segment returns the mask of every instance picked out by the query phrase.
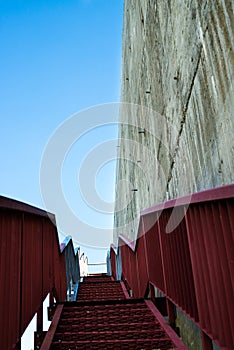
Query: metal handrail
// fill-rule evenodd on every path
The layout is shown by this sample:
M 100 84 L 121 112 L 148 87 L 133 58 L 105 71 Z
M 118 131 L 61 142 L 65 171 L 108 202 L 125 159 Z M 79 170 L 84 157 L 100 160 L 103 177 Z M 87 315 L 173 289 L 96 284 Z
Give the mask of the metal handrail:
M 37 329 L 38 335 L 43 334 L 43 302 L 49 292 L 51 295 L 50 302 L 53 303 L 55 298 L 58 302 L 64 302 L 67 298 L 67 294 L 66 271 L 68 277 L 68 272 L 65 263 L 67 256 L 71 258 L 71 253 L 67 254 L 68 250 L 74 252 L 73 246 L 71 241 L 61 253 L 60 249 L 55 217 L 54 215 L 43 210 L 15 200 L 0 196 L 0 311 L 0 330 L 1 348 L 6 350 L 15 349 L 20 349 L 21 337 L 36 312 L 37 314 Z M 76 280 L 78 276 L 73 270 L 71 273 L 72 278 Z
M 232 184 L 196 193 L 156 205 L 141 212 L 139 227 L 136 240 L 131 241 L 123 235 L 119 235 L 119 247 L 121 251 L 123 275 L 132 290 L 135 297 L 144 297 L 151 286 L 155 285 L 166 297 L 169 317 L 173 323 L 173 304 L 178 306 L 186 315 L 199 325 L 202 337 L 203 349 L 210 349 L 213 340 L 222 348 L 234 348 L 234 331 L 233 327 L 234 321 L 234 264 L 234 185 Z M 167 224 L 171 217 L 172 222 L 178 221 L 169 234 L 167 230 Z M 116 250 L 111 248 L 112 256 L 112 273 L 116 263 Z

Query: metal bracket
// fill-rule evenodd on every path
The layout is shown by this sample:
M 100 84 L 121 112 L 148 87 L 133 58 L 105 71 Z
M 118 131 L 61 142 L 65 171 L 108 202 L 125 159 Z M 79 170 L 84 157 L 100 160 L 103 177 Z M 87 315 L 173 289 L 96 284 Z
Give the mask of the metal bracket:
M 50 306 L 47 308 L 48 317 L 48 321 L 52 321 L 55 311 L 56 307 L 56 304 L 54 304 Z
M 37 331 L 35 332 L 34 333 L 34 348 L 35 350 L 39 350 L 40 349 L 44 339 L 47 332 L 45 331 Z

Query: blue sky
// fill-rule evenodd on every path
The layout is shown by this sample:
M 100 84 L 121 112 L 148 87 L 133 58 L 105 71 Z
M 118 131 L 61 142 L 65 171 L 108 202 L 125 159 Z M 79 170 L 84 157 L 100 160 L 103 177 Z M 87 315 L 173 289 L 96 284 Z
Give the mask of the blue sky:
M 0 64 L 1 68 L 0 87 L 0 112 L 1 124 L 0 153 L 1 166 L 0 179 L 0 194 L 6 196 L 17 199 L 43 208 L 40 192 L 39 179 L 40 165 L 43 151 L 49 139 L 57 127 L 73 114 L 94 105 L 119 101 L 121 69 L 121 52 L 123 0 L 42 0 L 38 1 L 32 0 L 0 0 L 0 39 L 1 47 Z M 106 200 L 112 200 L 114 191 L 114 179 L 115 165 L 113 161 L 100 170 L 97 180 L 97 192 Z M 102 140 L 116 135 L 117 127 L 110 127 L 102 131 Z M 86 249 L 91 261 L 103 259 L 103 252 L 93 254 L 90 250 Z M 110 216 L 100 216 L 98 220 L 103 222 L 104 227 L 112 222 Z M 68 182 L 74 170 L 71 166 L 63 172 Z M 80 202 L 80 212 L 87 216 L 85 206 Z M 91 146 L 88 137 L 84 144 L 88 152 Z M 97 220 L 96 215 L 88 215 L 91 222 Z M 97 143 L 101 137 L 97 135 Z
M 0 119 L 1 123 L 0 152 L 1 169 L 0 174 L 0 194 L 44 208 L 40 192 L 39 177 L 41 160 L 46 144 L 58 126 L 75 113 L 94 105 L 119 101 L 120 89 L 123 0 L 4 0 L 0 0 L 0 43 L 1 47 L 0 62 Z M 76 173 L 82 158 L 79 153 L 75 162 L 77 152 L 81 149 L 81 144 L 76 144 L 65 161 L 66 167 L 63 174 L 64 187 L 69 201 L 69 197 L 76 185 Z M 97 191 L 103 199 L 109 201 L 113 200 L 115 164 L 111 162 L 100 170 L 96 179 Z M 107 138 L 115 138 L 118 128 L 110 126 L 102 130 L 88 136 L 82 140 L 82 156 L 93 147 Z M 92 224 L 107 226 L 112 224 L 112 217 L 90 212 L 80 198 L 76 210 Z M 91 262 L 103 261 L 107 251 L 90 249 L 82 247 Z M 24 339 L 22 349 L 31 349 L 33 342 L 32 329 Z

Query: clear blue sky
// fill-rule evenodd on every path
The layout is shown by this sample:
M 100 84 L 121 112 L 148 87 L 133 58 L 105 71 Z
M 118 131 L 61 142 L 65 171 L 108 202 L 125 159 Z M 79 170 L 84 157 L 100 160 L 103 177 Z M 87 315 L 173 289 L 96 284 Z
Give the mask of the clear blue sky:
M 4 0 L 0 0 L 0 65 L 1 69 L 0 86 L 0 113 L 1 123 L 0 156 L 1 165 L 0 180 L 0 194 L 6 196 L 17 199 L 43 208 L 40 192 L 39 180 L 40 164 L 44 148 L 55 129 L 69 117 L 83 109 L 99 104 L 119 101 L 120 89 L 123 0 Z M 113 199 L 114 175 L 115 168 L 114 163 L 110 163 L 106 168 L 101 170 L 97 179 L 97 190 L 104 199 L 109 200 Z M 92 254 L 92 250 L 86 250 L 91 261 L 103 260 L 103 252 Z M 116 126 L 105 130 L 102 134 L 102 140 L 111 135 L 116 136 Z M 103 225 L 109 225 L 112 219 L 108 216 L 100 216 Z M 68 182 L 73 171 L 72 167 L 64 173 Z M 97 220 L 96 215 L 88 215 L 92 225 L 92 220 Z M 85 203 L 79 210 L 85 214 Z M 87 153 L 90 148 L 87 137 Z M 98 135 L 96 141 L 101 142 Z

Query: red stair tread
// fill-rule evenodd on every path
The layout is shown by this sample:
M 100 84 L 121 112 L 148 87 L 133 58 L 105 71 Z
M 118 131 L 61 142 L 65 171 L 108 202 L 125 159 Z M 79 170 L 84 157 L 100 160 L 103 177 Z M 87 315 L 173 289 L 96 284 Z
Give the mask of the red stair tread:
M 143 300 L 126 299 L 127 293 L 124 291 L 120 282 L 113 281 L 103 276 L 92 276 L 80 284 L 78 294 L 77 302 L 69 303 L 64 304 L 59 321 L 50 349 L 55 350 L 92 349 L 128 349 L 132 350 L 143 349 L 160 349 L 162 350 L 181 349 L 176 342 L 174 344 L 170 335 L 162 324 L 157 315 L 149 304 Z
M 111 323 L 107 322 L 99 323 L 89 323 L 83 324 L 82 322 L 82 332 L 103 331 L 109 331 L 113 332 L 115 331 L 119 331 L 123 329 L 128 329 L 128 331 L 140 331 L 149 329 L 149 328 L 153 330 L 157 330 L 157 325 L 153 320 L 148 322 L 144 322 L 124 323 Z M 77 332 L 81 331 L 81 327 L 80 323 L 76 324 L 72 323 L 69 326 L 69 330 L 73 332 Z M 65 333 L 68 329 L 68 327 L 66 323 L 64 324 L 60 324 L 57 329 L 57 333 Z
M 77 297 L 77 301 L 87 301 L 104 300 L 120 300 L 125 299 L 125 295 L 121 286 L 120 282 L 113 281 L 103 282 L 98 281 L 96 282 L 84 282 L 79 285 L 78 295 Z
M 85 283 L 94 282 L 108 282 L 112 281 L 111 277 L 107 277 L 99 276 L 98 277 L 92 276 L 87 276 L 89 277 L 85 277 L 84 280 Z
M 51 350 L 71 350 L 84 349 L 88 350 L 95 349 L 124 349 L 135 350 L 142 349 L 148 350 L 152 349 L 169 350 L 175 349 L 170 341 L 160 340 L 154 340 L 148 339 L 146 340 L 127 340 L 106 341 L 108 340 L 100 341 L 82 341 L 74 343 L 72 342 L 56 342 L 52 344 Z

